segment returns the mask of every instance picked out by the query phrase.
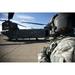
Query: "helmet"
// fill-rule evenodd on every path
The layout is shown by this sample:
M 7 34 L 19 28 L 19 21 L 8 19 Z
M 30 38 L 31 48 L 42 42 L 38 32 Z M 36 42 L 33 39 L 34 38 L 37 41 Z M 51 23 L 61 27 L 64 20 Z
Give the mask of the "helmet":
M 75 26 L 75 14 L 73 13 L 58 13 L 60 14 L 56 14 L 52 19 L 52 21 L 50 25 L 51 26 L 51 30 L 50 34 L 57 36 L 58 35 L 62 35 L 60 34 L 65 35 L 72 34 L 74 32 L 73 29 Z

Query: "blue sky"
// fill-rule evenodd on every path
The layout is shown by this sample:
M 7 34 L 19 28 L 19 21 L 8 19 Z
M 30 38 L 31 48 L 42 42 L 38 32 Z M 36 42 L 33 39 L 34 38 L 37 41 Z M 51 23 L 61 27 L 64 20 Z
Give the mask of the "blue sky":
M 27 27 L 22 27 L 18 25 L 19 28 L 22 29 L 26 29 L 35 28 L 33 29 L 40 28 L 45 28 L 43 27 L 47 25 L 36 25 L 23 23 L 21 22 L 33 22 L 37 23 L 48 24 L 48 23 L 55 13 L 15 13 L 13 19 L 10 20 L 17 23 L 18 23 L 24 26 L 25 26 Z M 0 13 L 0 20 L 2 19 L 2 20 L 6 20 L 8 16 L 8 14 L 6 13 Z M 2 22 L 0 21 L 0 31 L 2 30 L 2 24 L 1 26 Z

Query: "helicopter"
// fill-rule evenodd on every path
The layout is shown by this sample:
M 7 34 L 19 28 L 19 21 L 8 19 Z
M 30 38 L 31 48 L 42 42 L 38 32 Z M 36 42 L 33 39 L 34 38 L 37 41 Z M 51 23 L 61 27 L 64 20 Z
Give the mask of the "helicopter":
M 20 24 L 10 21 L 13 17 L 14 15 L 14 13 L 12 12 L 10 13 L 8 13 L 8 20 L 0 20 L 0 21 L 4 21 L 2 24 L 2 32 L 1 33 L 6 36 L 7 36 L 9 40 L 15 40 L 27 38 L 36 38 L 37 41 L 39 37 L 40 38 L 44 38 L 46 40 L 49 38 L 50 34 L 49 35 L 50 31 L 49 24 L 48 24 L 43 28 L 45 29 L 20 29 L 19 30 L 18 25 L 25 27 L 27 27 Z M 31 24 L 42 25 L 46 25 L 44 24 L 39 23 L 27 22 L 21 22 L 24 23 Z

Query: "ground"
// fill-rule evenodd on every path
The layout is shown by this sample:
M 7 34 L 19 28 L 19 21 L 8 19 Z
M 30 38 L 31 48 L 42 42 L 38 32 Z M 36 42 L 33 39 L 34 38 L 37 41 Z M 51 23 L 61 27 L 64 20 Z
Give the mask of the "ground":
M 44 46 L 47 46 L 49 41 L 40 40 L 40 41 L 33 40 L 29 41 L 30 40 L 26 41 L 28 40 L 14 41 L 7 41 L 7 38 L 4 36 L 0 35 L 0 61 L 3 62 L 37 62 L 38 60 L 38 53 L 39 53 L 41 49 L 43 49 Z

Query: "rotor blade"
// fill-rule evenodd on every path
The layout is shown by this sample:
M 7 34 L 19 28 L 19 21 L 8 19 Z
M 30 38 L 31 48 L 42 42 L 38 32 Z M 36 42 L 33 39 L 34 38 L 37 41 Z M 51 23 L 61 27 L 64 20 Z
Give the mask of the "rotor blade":
M 12 19 L 14 15 L 14 14 L 15 13 L 11 12 L 9 13 L 8 14 L 8 20 Z
M 20 24 L 18 24 L 20 26 L 25 27 L 27 27 Z
M 21 24 L 16 21 L 12 20 L 9 21 L 11 22 L 23 27 L 27 27 Z
M 28 22 L 21 22 L 24 23 L 32 24 L 41 25 L 47 25 L 45 24 L 38 23 Z

